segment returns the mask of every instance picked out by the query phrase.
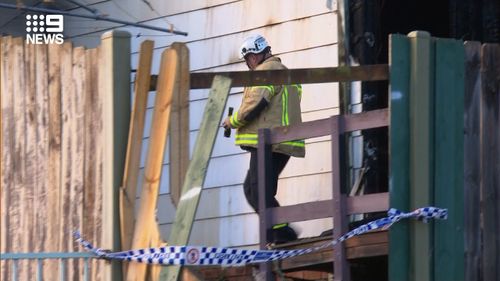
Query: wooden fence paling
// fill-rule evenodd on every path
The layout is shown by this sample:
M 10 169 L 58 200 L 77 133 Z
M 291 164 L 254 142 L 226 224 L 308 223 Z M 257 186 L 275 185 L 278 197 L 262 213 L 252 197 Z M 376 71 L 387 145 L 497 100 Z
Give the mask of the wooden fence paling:
M 182 190 L 182 195 L 180 199 L 171 233 L 168 240 L 170 244 L 177 245 L 186 245 L 188 241 L 194 219 L 196 209 L 198 205 L 210 157 L 216 137 L 219 132 L 221 119 L 231 86 L 231 79 L 217 75 L 214 79 L 207 104 L 205 108 L 202 121 L 193 152 Z M 180 273 L 180 266 L 172 266 L 167 269 L 163 267 L 160 279 L 173 281 L 177 280 Z
M 184 179 L 189 163 L 189 98 L 190 81 L 189 64 L 189 50 L 185 44 L 176 42 L 170 47 L 177 51 L 180 57 L 180 67 L 179 88 L 174 94 L 172 102 L 172 108 L 170 128 L 170 158 L 169 162 L 170 174 L 170 194 L 173 204 L 177 206 L 183 184 Z
M 103 168 L 103 136 L 102 103 L 103 99 L 102 95 L 98 89 L 98 63 L 100 60 L 100 47 L 86 51 L 88 68 L 87 69 L 89 81 L 89 92 L 87 95 L 86 110 L 88 134 L 86 134 L 87 142 L 86 154 L 89 161 L 86 161 L 86 173 L 89 177 L 85 176 L 86 184 L 86 189 L 88 192 L 85 197 L 89 207 L 84 209 L 86 214 L 93 218 L 92 223 L 86 221 L 84 215 L 84 221 L 88 228 L 89 237 L 92 237 L 96 245 L 101 245 L 102 221 L 102 198 L 103 178 L 102 174 Z M 102 275 L 101 273 L 102 263 L 95 259 L 91 261 L 91 280 L 101 280 Z
M 46 185 L 50 187 L 47 191 L 47 228 L 46 251 L 51 251 L 55 252 L 60 251 L 59 245 L 62 238 L 59 233 L 61 213 L 59 207 L 61 200 L 61 161 L 61 128 L 62 124 L 61 119 L 61 77 L 61 56 L 62 46 L 55 44 L 48 45 L 48 68 L 49 72 L 48 105 L 49 109 L 48 124 L 49 142 L 48 161 L 48 175 L 46 179 Z M 44 269 L 44 278 L 56 280 L 59 270 L 57 264 L 53 263 L 49 263 Z
M 2 108 L 3 110 L 2 103 L 2 88 L 3 88 L 2 84 L 3 62 L 4 57 L 2 52 L 4 36 L 0 36 L 0 214 L 4 214 L 4 205 L 6 204 L 5 195 L 6 188 L 4 188 L 3 181 L 3 167 L 2 163 L 3 163 L 2 159 L 3 153 L 3 135 L 2 131 L 3 127 L 2 122 Z M 0 232 L 0 252 L 4 252 L 4 246 L 6 242 L 6 235 L 5 231 Z M 0 278 L 3 278 L 2 274 L 5 270 L 4 261 L 0 261 Z M 6 229 L 6 225 L 4 221 L 6 219 L 0 219 L 0 229 Z
M 103 122 L 103 169 L 103 191 L 102 198 L 103 202 L 102 221 L 102 246 L 113 251 L 119 251 L 121 244 L 119 234 L 120 230 L 119 223 L 119 190 L 123 177 L 124 166 L 130 116 L 130 36 L 128 32 L 114 30 L 103 34 L 101 38 L 101 45 L 99 59 L 99 93 L 103 98 L 102 102 Z M 121 266 L 118 261 L 114 261 L 103 267 L 102 274 L 104 280 L 116 280 L 121 279 L 122 273 Z
M 170 48 L 163 51 L 161 60 L 160 73 L 160 81 L 155 102 L 149 147 L 147 155 L 139 209 L 133 235 L 132 248 L 136 249 L 148 247 L 154 231 L 156 227 L 153 223 L 157 202 L 164 152 L 169 123 L 172 96 L 174 91 L 178 89 L 179 61 L 179 55 L 175 50 Z M 127 280 L 144 280 L 146 276 L 146 264 L 130 264 L 127 274 Z
M 410 181 L 409 152 L 409 91 L 410 69 L 410 47 L 409 40 L 406 36 L 400 35 L 390 35 L 389 63 L 391 68 L 390 79 L 390 112 L 391 116 L 390 125 L 390 169 L 391 173 L 390 188 L 390 207 L 402 210 L 409 210 L 409 185 Z M 409 246 L 409 222 L 402 221 L 390 228 L 389 233 L 390 240 L 389 247 L 389 279 L 393 281 L 406 281 L 409 277 L 409 255 L 410 251 Z
M 36 238 L 35 252 L 40 252 L 45 251 L 46 247 L 47 234 L 48 229 L 47 224 L 48 219 L 47 214 L 47 195 L 49 186 L 46 180 L 49 174 L 48 164 L 49 146 L 49 134 L 48 125 L 49 115 L 48 92 L 48 77 L 49 73 L 48 68 L 48 45 L 37 45 L 35 56 L 36 58 L 36 96 L 35 100 L 36 108 L 36 155 L 35 159 L 36 167 L 35 181 L 36 181 L 34 206 L 34 210 L 45 210 L 35 212 L 34 223 Z M 42 261 L 45 268 L 50 263 L 47 261 Z
M 12 37 L 3 37 L 1 41 L 1 59 L 0 64 L 2 81 L 0 84 L 2 95 L 0 95 L 1 103 L 1 118 L 0 120 L 2 129 L 1 150 L 2 154 L 0 155 L 2 164 L 1 177 L 1 196 L 0 209 L 2 214 L 6 214 L 1 221 L 1 244 L 0 251 L 7 252 L 11 250 L 9 230 L 10 218 L 8 215 L 10 203 L 10 192 L 13 186 L 12 182 L 13 162 L 11 151 L 13 151 L 13 134 L 14 136 L 13 127 L 14 122 L 13 111 L 13 93 L 12 89 L 13 77 L 12 65 L 9 61 L 7 55 L 11 53 L 12 47 Z M 2 261 L 0 271 L 0 278 L 6 281 L 10 273 L 9 263 Z
M 464 196 L 467 200 L 464 201 L 464 223 L 465 255 L 465 280 L 473 281 L 477 281 L 481 280 L 480 274 L 481 266 L 481 231 L 480 222 L 481 218 L 480 211 L 480 151 L 479 147 L 480 115 L 479 109 L 481 86 L 480 59 L 481 44 L 478 42 L 465 42 L 465 49 L 466 66 L 465 71 L 465 90 L 464 103 L 465 107 L 464 118 Z
M 83 219 L 84 171 L 84 158 L 85 146 L 84 148 L 85 132 L 85 95 L 87 94 L 86 83 L 87 79 L 85 69 L 85 49 L 81 47 L 73 49 L 72 61 L 73 69 L 72 76 L 74 83 L 74 94 L 72 97 L 74 117 L 72 119 L 73 126 L 71 142 L 73 156 L 72 165 L 70 195 L 71 200 L 70 209 L 71 215 L 70 232 L 77 230 L 82 231 L 83 226 L 82 217 Z M 73 271 L 73 281 L 83 275 L 83 260 L 74 260 Z M 69 251 L 79 251 L 79 246 L 71 239 L 67 239 L 70 240 Z
M 145 116 L 147 105 L 148 94 L 154 42 L 147 40 L 141 43 L 139 58 L 139 62 L 134 85 L 134 100 L 130 123 L 126 157 L 122 186 L 120 189 L 120 221 L 122 249 L 131 249 L 134 230 L 136 193 L 138 181 L 138 175 L 140 167 L 140 160 L 144 127 Z M 126 273 L 127 263 L 123 263 L 124 272 Z
M 500 44 L 483 44 L 481 52 L 481 80 L 482 92 L 480 96 L 481 128 L 480 134 L 481 144 L 481 180 L 483 227 L 483 276 L 484 280 L 498 280 L 500 276 L 500 242 L 498 238 L 500 231 L 500 208 L 499 204 L 500 198 L 500 138 L 499 134 L 500 122 Z
M 433 123 L 433 87 L 431 78 L 433 74 L 433 44 L 429 32 L 416 31 L 409 34 L 411 49 L 410 109 L 410 174 L 411 178 L 410 185 L 410 209 L 415 209 L 432 204 L 432 197 L 431 192 L 432 188 L 433 154 L 433 131 L 431 130 Z M 410 225 L 410 280 L 431 280 L 431 248 L 431 225 L 411 220 Z
M 33 251 L 37 239 L 39 235 L 34 230 L 35 220 L 34 195 L 34 191 L 36 187 L 36 181 L 33 174 L 36 174 L 38 164 L 36 161 L 36 129 L 37 125 L 36 120 L 36 68 L 35 70 L 36 60 L 35 52 L 36 44 L 25 45 L 25 80 L 26 90 L 24 95 L 25 101 L 25 106 L 24 110 L 26 126 L 25 136 L 26 138 L 26 144 L 25 146 L 26 152 L 23 158 L 25 162 L 26 174 L 24 189 L 24 198 L 22 199 L 23 207 L 23 214 L 24 218 L 23 225 L 24 232 L 23 249 L 26 252 Z M 27 262 L 27 276 L 36 276 L 36 267 L 32 262 Z
M 465 73 L 464 54 L 464 47 L 462 41 L 451 39 L 435 38 L 435 81 L 434 166 L 434 205 L 448 209 L 448 219 L 434 224 L 434 265 L 433 280 L 452 281 L 459 281 L 464 280 L 464 179 L 464 121 L 464 77 Z
M 68 252 L 72 241 L 66 237 L 73 231 L 71 228 L 71 194 L 72 184 L 71 180 L 72 174 L 72 165 L 76 156 L 73 150 L 72 140 L 72 136 L 75 130 L 73 120 L 75 118 L 74 109 L 75 105 L 72 97 L 75 95 L 73 83 L 73 63 L 72 58 L 73 48 L 71 43 L 67 42 L 62 45 L 62 51 L 59 55 L 61 56 L 61 87 L 62 91 L 61 98 L 61 122 L 62 126 L 61 137 L 61 187 L 59 212 L 62 215 L 60 219 L 61 222 L 59 232 L 61 236 L 59 251 Z M 69 259 L 66 263 L 66 270 L 64 278 L 72 278 L 74 261 Z
M 13 164 L 14 168 L 13 175 L 14 173 L 13 187 L 16 192 L 12 192 L 10 196 L 9 215 L 11 220 L 9 222 L 9 232 L 12 237 L 12 248 L 18 251 L 24 250 L 23 237 L 25 235 L 23 227 L 24 211 L 24 196 L 26 191 L 24 187 L 26 176 L 25 147 L 26 143 L 25 139 L 26 127 L 24 111 L 25 107 L 24 95 L 26 90 L 24 55 L 24 43 L 22 38 L 15 38 L 13 41 L 13 58 L 11 61 L 14 65 L 13 75 L 14 81 L 12 89 L 14 93 L 14 150 L 12 151 L 14 159 Z M 27 280 L 27 261 L 21 261 L 19 265 L 18 277 L 22 280 Z

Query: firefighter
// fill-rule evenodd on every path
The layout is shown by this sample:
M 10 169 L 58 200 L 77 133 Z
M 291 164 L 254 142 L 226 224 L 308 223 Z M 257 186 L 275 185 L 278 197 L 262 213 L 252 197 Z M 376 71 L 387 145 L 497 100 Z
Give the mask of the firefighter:
M 250 165 L 244 183 L 244 193 L 247 200 L 254 210 L 258 213 L 258 199 L 257 194 L 258 182 L 257 175 L 258 171 L 257 160 L 258 129 L 285 126 L 301 123 L 301 109 L 300 104 L 302 89 L 300 85 L 266 85 L 266 86 L 245 87 L 241 104 L 238 110 L 224 120 L 222 126 L 226 129 L 231 128 L 236 130 L 236 142 L 242 149 L 250 152 Z M 253 35 L 245 39 L 240 49 L 240 58 L 245 60 L 249 70 L 263 70 L 286 69 L 279 58 L 272 55 L 271 48 L 264 37 L 260 35 Z M 270 174 L 273 182 L 266 191 L 266 208 L 278 207 L 279 203 L 276 199 L 278 177 L 291 157 L 305 157 L 305 144 L 303 140 L 297 140 L 274 144 L 272 148 L 272 170 Z M 279 244 L 297 239 L 297 233 L 286 223 L 273 226 L 268 232 L 268 236 L 272 243 Z

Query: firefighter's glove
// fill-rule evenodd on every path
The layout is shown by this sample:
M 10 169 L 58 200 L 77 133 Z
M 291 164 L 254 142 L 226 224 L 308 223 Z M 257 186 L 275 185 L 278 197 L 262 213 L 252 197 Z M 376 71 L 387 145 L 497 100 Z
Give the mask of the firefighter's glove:
M 231 126 L 230 117 L 226 117 L 222 124 L 220 125 L 225 129 L 233 129 L 235 128 Z

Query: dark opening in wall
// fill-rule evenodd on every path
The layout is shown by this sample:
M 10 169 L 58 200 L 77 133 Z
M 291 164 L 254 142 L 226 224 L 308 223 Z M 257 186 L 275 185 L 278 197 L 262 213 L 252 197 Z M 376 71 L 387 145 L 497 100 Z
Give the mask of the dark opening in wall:
M 407 34 L 412 31 L 418 30 L 427 31 L 434 37 L 443 37 L 494 43 L 500 42 L 500 1 L 495 0 L 353 0 L 348 0 L 349 6 L 349 32 L 350 48 L 349 52 L 354 61 L 362 65 L 371 64 L 388 64 L 388 35 L 394 33 Z M 388 129 L 373 129 L 363 131 L 363 137 L 365 145 L 364 157 L 365 165 L 370 168 L 365 178 L 365 191 L 369 193 L 387 191 L 388 183 Z M 362 93 L 363 111 L 388 107 L 388 82 L 363 82 L 361 88 Z
M 349 3 L 350 11 L 350 53 L 354 61 L 362 65 L 371 64 L 388 64 L 388 35 L 394 33 L 406 34 L 415 30 L 424 30 L 430 32 L 432 36 L 443 37 L 450 37 L 450 23 L 449 13 L 450 9 L 448 1 L 416 0 L 405 1 L 395 0 L 354 0 Z M 365 168 L 369 168 L 364 181 L 366 193 L 372 193 L 388 191 L 388 128 L 363 130 L 364 148 L 363 159 Z M 362 82 L 361 88 L 362 94 L 363 112 L 388 107 L 388 81 L 379 82 Z

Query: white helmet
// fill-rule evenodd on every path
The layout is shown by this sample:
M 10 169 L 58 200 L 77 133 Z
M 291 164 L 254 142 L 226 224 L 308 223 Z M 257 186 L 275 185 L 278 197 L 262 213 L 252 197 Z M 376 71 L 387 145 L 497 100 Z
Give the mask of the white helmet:
M 250 36 L 246 38 L 244 42 L 240 48 L 240 59 L 243 59 L 247 54 L 252 53 L 257 54 L 262 52 L 266 50 L 266 48 L 270 48 L 265 38 L 259 34 L 255 34 Z

